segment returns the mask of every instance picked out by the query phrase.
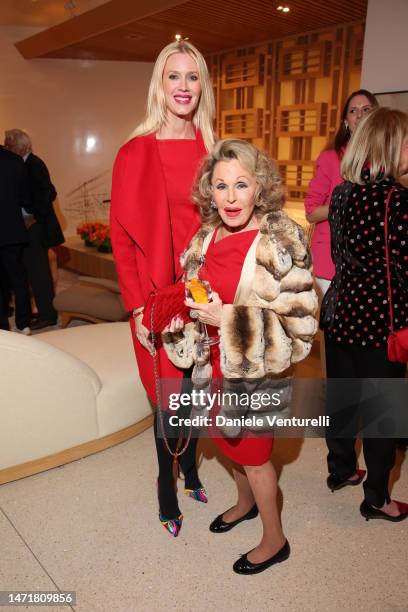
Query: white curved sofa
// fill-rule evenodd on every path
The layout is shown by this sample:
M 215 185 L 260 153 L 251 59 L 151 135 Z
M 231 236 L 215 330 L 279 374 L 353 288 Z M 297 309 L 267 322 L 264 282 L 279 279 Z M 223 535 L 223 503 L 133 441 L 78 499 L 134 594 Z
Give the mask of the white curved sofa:
M 138 375 L 129 325 L 126 321 L 105 324 L 81 326 L 27 337 L 13 332 L 0 331 L 0 484 L 54 467 L 98 451 L 136 435 L 152 424 L 152 410 Z

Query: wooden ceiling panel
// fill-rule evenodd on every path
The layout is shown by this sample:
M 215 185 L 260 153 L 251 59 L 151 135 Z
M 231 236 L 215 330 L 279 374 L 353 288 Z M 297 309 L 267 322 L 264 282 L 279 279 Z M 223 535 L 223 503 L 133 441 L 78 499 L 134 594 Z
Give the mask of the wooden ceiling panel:
M 367 6 L 367 0 L 301 0 L 288 0 L 282 4 L 290 7 L 290 13 L 277 12 L 278 2 L 267 0 L 174 0 L 140 0 L 136 3 L 129 0 L 112 0 L 103 6 L 21 42 L 15 45 L 25 57 L 73 58 L 87 58 L 109 60 L 142 61 L 153 61 L 162 47 L 173 39 L 176 33 L 189 38 L 203 53 L 207 54 L 275 39 L 348 22 L 365 20 Z
M 24 26 L 48 28 L 71 18 L 73 15 L 78 16 L 93 9 L 105 3 L 109 0 L 76 0 L 74 10 L 69 9 L 67 2 L 59 0 L 0 0 L 0 26 Z

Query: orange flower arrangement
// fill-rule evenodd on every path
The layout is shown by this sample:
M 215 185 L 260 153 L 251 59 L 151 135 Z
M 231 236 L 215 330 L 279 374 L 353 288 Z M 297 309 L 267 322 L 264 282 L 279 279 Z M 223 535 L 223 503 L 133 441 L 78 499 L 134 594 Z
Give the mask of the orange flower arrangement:
M 112 252 L 112 246 L 110 236 L 110 226 L 106 224 L 96 221 L 92 222 L 81 222 L 77 227 L 76 233 L 84 240 L 86 246 L 93 246 L 98 248 L 98 251 L 108 253 Z

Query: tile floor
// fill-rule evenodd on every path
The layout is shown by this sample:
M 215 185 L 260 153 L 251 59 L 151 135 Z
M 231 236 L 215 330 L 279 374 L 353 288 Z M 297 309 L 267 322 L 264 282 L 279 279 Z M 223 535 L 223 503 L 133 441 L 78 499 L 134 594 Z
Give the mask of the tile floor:
M 77 595 L 76 611 L 81 612 L 185 611 L 234 610 L 335 612 L 339 611 L 402 612 L 408 610 L 408 525 L 363 520 L 357 510 L 363 494 L 360 487 L 343 489 L 332 495 L 325 486 L 324 443 L 319 439 L 277 440 L 272 459 L 278 470 L 284 529 L 292 547 L 292 555 L 289 561 L 257 576 L 248 577 L 235 575 L 231 569 L 233 561 L 256 544 L 261 530 L 259 519 L 243 523 L 227 534 L 218 535 L 208 532 L 208 525 L 216 515 L 234 503 L 234 484 L 228 471 L 213 454 L 210 443 L 202 443 L 200 474 L 209 492 L 210 500 L 207 506 L 186 498 L 179 499 L 185 518 L 179 537 L 172 539 L 158 522 L 155 488 L 156 468 L 153 446 L 152 431 L 148 430 L 132 440 L 82 460 L 0 487 L 0 583 L 3 590 L 75 590 Z M 392 492 L 396 498 L 407 498 L 408 472 L 401 452 L 393 476 L 397 479 Z M 181 481 L 178 496 L 183 498 Z

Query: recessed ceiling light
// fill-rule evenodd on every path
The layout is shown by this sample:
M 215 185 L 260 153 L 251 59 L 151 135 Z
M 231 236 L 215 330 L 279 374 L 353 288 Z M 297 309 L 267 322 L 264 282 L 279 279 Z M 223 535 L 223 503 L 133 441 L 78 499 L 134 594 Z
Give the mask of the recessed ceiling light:
M 290 12 L 290 8 L 288 6 L 284 6 L 280 5 L 277 8 L 277 10 L 282 12 L 286 13 Z
M 176 34 L 174 38 L 175 38 L 176 42 L 187 41 L 189 41 L 189 39 L 188 37 L 184 37 L 180 34 Z

